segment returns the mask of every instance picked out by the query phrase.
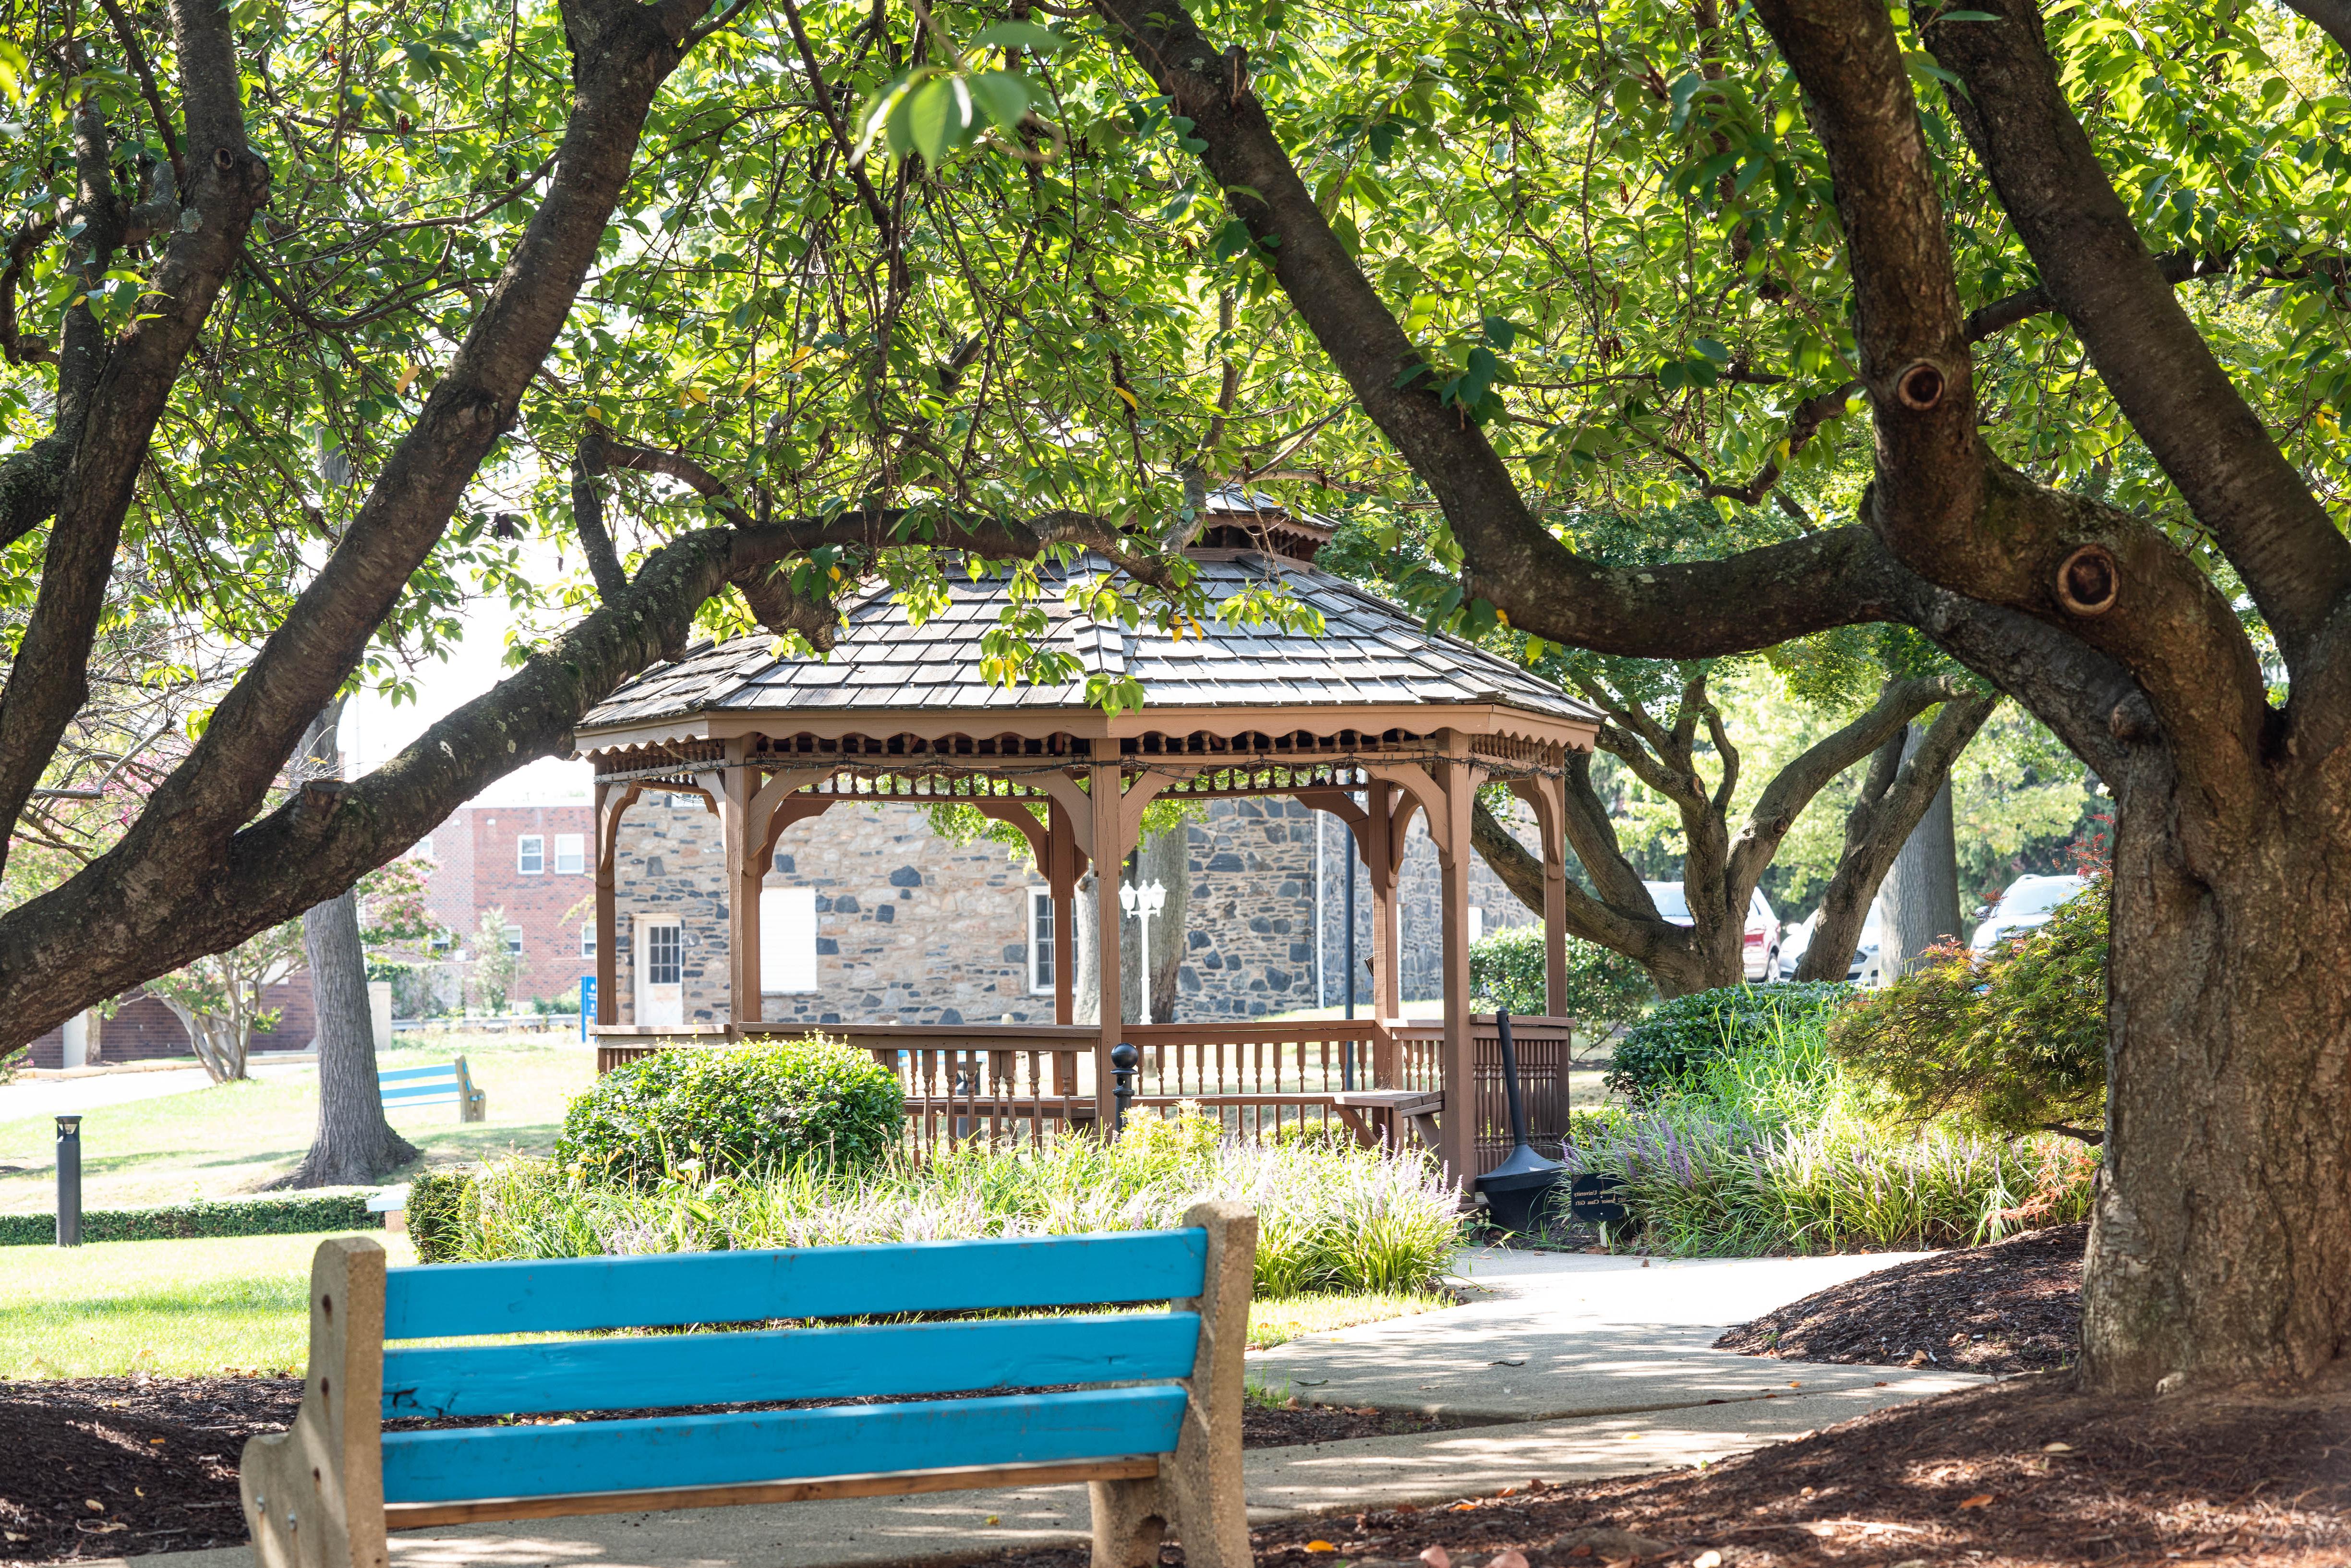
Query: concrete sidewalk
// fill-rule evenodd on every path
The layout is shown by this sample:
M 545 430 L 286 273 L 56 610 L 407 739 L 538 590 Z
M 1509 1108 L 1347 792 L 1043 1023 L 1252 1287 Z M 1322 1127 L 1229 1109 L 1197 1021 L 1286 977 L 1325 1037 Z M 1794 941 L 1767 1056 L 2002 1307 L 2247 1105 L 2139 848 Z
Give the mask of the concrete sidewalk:
M 1249 1451 L 1245 1459 L 1250 1519 L 1260 1523 L 1302 1513 L 1443 1502 L 1525 1483 L 1585 1480 L 1714 1461 L 1900 1401 L 1982 1380 L 1973 1377 L 1751 1360 L 1707 1348 L 1721 1328 L 1900 1257 L 1656 1262 L 1645 1270 L 1636 1260 L 1479 1251 L 1465 1259 L 1465 1281 L 1480 1298 L 1463 1308 L 1302 1340 L 1249 1358 L 1251 1380 L 1316 1402 L 1437 1411 L 1492 1423 L 1437 1432 Z M 393 1536 L 393 1568 L 824 1568 L 955 1563 L 1014 1546 L 1082 1542 L 1089 1524 L 1085 1489 L 1069 1486 L 457 1527 Z M 251 1552 L 242 1548 L 139 1559 L 143 1568 L 251 1568 Z
M 1883 1388 L 1905 1397 L 1941 1392 L 1980 1379 L 1904 1369 L 1776 1363 L 1711 1349 L 1723 1329 L 1834 1284 L 1920 1255 L 1900 1254 L 1759 1260 L 1662 1260 L 1485 1249 L 1466 1254 L 1458 1279 L 1477 1300 L 1459 1308 L 1290 1342 L 1250 1359 L 1252 1379 L 1309 1403 L 1364 1405 L 1492 1421 L 1589 1417 L 1770 1397 L 1813 1397 Z

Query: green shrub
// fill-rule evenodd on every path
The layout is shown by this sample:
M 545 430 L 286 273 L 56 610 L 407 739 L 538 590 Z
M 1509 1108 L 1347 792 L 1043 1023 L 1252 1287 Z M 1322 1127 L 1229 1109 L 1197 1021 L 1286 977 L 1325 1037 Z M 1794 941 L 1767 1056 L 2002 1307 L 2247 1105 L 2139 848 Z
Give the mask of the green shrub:
M 2048 1130 L 2097 1142 L 2105 1113 L 2107 1019 L 2105 969 L 2110 889 L 2101 874 L 2026 937 L 1980 956 L 1955 946 L 1938 949 L 1928 965 L 1858 1004 L 1835 1020 L 1829 1033 L 1832 1048 L 1855 1072 L 1881 1089 L 1907 1120 L 1919 1123 L 1945 1116 L 1960 1127 L 2001 1137 Z
M 707 1174 L 755 1174 L 806 1161 L 853 1170 L 870 1164 L 900 1140 L 904 1113 L 903 1094 L 893 1075 L 866 1053 L 818 1039 L 716 1048 L 680 1047 L 664 1050 L 613 1070 L 570 1103 L 557 1149 L 558 1162 L 597 1178 L 644 1185 L 689 1166 Z
M 429 1172 L 411 1180 L 405 1213 L 408 1232 L 419 1262 L 431 1263 L 451 1260 L 461 1255 L 469 1219 L 468 1207 L 474 1202 L 473 1176 L 462 1171 Z
M 1326 1292 L 1358 1294 L 1430 1290 L 1441 1281 L 1466 1234 L 1458 1196 L 1425 1156 L 1293 1137 L 1260 1145 L 1228 1141 L 1214 1116 L 1138 1113 L 1113 1143 L 1073 1133 L 1034 1145 L 965 1145 L 917 1162 L 898 1148 L 860 1172 L 823 1168 L 811 1161 L 749 1177 L 683 1174 L 641 1187 L 591 1181 L 545 1160 L 514 1159 L 488 1166 L 478 1177 L 455 1257 L 467 1260 L 856 1244 L 959 1238 L 1062 1234 L 1174 1227 L 1200 1198 L 1228 1197 L 1249 1203 L 1259 1219 L 1255 1289 L 1265 1297 Z
M 1696 1083 L 1708 1063 L 1737 1055 L 1753 1045 L 1778 1043 L 1787 1033 L 1816 1025 L 1851 1000 L 1853 988 L 1840 982 L 1825 981 L 1761 987 L 1737 986 L 1699 992 L 1661 1003 L 1617 1042 L 1606 1087 L 1639 1104 Z
M 1471 945 L 1471 979 L 1476 1009 L 1541 1017 L 1550 1013 L 1541 925 L 1530 924 L 1499 931 Z M 1566 1016 L 1601 1031 L 1637 1017 L 1656 998 L 1655 987 L 1639 965 L 1614 950 L 1572 938 L 1566 939 Z
M 149 1208 L 84 1211 L 80 1234 L 85 1242 L 228 1237 L 342 1231 L 381 1228 L 381 1216 L 368 1209 L 366 1193 L 332 1193 L 203 1201 Z M 0 1245 L 52 1245 L 57 1240 L 53 1213 L 0 1215 Z

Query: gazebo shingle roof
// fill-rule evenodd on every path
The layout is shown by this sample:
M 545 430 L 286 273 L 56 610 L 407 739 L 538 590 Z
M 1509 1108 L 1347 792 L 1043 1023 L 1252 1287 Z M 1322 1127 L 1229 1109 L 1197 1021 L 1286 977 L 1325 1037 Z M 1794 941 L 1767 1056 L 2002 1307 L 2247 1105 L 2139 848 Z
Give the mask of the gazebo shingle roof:
M 1150 625 L 1131 629 L 1070 614 L 1060 597 L 1066 573 L 1050 566 L 1040 571 L 1050 644 L 1074 654 L 1087 672 L 1133 675 L 1145 689 L 1146 708 L 1498 704 L 1585 724 L 1598 713 L 1518 666 L 1452 636 L 1428 633 L 1405 612 L 1312 566 L 1253 551 L 1196 551 L 1202 586 L 1212 604 L 1279 579 L 1298 601 L 1320 611 L 1326 629 L 1322 638 L 1207 618 L 1201 636 L 1175 637 Z M 707 646 L 626 684 L 580 720 L 588 731 L 707 712 L 871 712 L 1086 709 L 1084 682 L 1007 687 L 987 682 L 981 674 L 982 640 L 1008 601 L 1008 580 L 951 580 L 947 607 L 917 627 L 883 590 L 855 601 L 830 659 L 778 657 L 764 632 Z M 1101 568 L 1091 558 L 1073 570 L 1081 575 Z

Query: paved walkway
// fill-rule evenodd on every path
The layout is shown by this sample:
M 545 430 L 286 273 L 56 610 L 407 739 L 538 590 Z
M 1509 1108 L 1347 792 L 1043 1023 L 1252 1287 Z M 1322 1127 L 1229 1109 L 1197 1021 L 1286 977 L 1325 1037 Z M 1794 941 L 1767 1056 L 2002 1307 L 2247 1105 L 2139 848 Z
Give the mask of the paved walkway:
M 1795 1260 L 1673 1261 L 1479 1250 L 1465 1259 L 1464 1282 L 1477 1299 L 1458 1309 L 1301 1340 L 1249 1359 L 1251 1380 L 1311 1401 L 1434 1411 L 1490 1423 L 1438 1432 L 1250 1451 L 1246 1459 L 1250 1517 L 1260 1523 L 1300 1512 L 1441 1502 L 1515 1484 L 1600 1479 L 1714 1460 L 1830 1425 L 1871 1408 L 1981 1381 L 1971 1376 L 1760 1361 L 1708 1348 L 1720 1330 L 1813 1291 L 1916 1255 Z M 963 1561 L 1014 1545 L 1082 1542 L 1088 1524 L 1084 1488 L 1067 1486 L 451 1528 L 393 1536 L 392 1568 L 860 1568 Z M 250 1551 L 242 1548 L 141 1559 L 142 1568 L 251 1568 Z
M 211 1085 L 210 1076 L 200 1065 L 160 1070 L 91 1073 L 86 1076 L 32 1079 L 23 1078 L 0 1086 L 0 1122 L 59 1113 L 84 1113 L 104 1107 L 201 1090 Z M 256 1078 L 276 1078 L 316 1071 L 315 1058 L 298 1062 L 272 1061 L 269 1054 L 256 1053 L 248 1060 L 248 1070 Z

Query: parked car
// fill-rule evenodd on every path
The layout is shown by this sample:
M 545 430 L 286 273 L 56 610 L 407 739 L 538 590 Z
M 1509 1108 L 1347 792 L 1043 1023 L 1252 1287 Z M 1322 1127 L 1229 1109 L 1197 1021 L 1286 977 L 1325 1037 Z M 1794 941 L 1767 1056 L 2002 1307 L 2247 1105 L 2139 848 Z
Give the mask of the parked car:
M 1971 939 L 1970 947 L 1978 953 L 1987 952 L 2001 939 L 2020 936 L 2045 923 L 2054 910 L 2087 886 L 2087 879 L 2078 875 L 2025 875 L 2011 883 L 1994 903 L 1977 911 L 1981 919 Z
M 1884 984 L 1880 957 L 1883 924 L 1883 902 L 1874 899 L 1846 976 L 1847 981 L 1875 988 Z M 1778 975 L 1782 980 L 1792 980 L 1819 924 L 1820 913 L 1817 909 L 1803 921 L 1787 925 L 1780 950 Z
M 1781 923 L 1759 887 L 1751 894 L 1743 945 L 1743 974 L 1750 982 L 1765 982 L 1781 977 Z M 1694 925 L 1681 882 L 1644 882 L 1663 919 L 1682 926 Z

